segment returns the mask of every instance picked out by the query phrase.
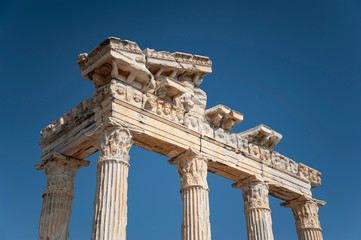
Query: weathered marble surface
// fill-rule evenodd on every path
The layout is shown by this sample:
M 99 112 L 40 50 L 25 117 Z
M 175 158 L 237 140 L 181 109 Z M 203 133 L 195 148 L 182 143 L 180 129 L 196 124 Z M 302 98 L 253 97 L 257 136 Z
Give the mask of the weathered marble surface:
M 72 204 L 74 189 L 74 182 L 76 173 L 80 167 L 88 166 L 91 162 L 72 158 L 59 154 L 53 154 L 51 158 L 48 161 L 40 163 L 35 166 L 37 170 L 45 170 L 45 174 L 47 177 L 47 182 L 43 196 L 43 203 L 40 217 L 39 228 L 39 240 L 64 240 L 68 239 L 69 233 L 69 227 Z
M 183 214 L 182 227 L 181 225 L 182 240 L 211 240 L 211 232 L 210 225 L 209 198 L 208 196 L 209 192 L 207 180 L 207 175 L 208 161 L 206 157 L 189 148 L 186 152 L 175 158 L 169 160 L 169 163 L 176 165 L 180 176 Z
M 275 238 L 273 237 L 272 224 L 271 211 L 269 207 L 269 187 L 268 183 L 264 181 L 262 177 L 258 175 L 254 175 L 232 185 L 233 187 L 241 189 L 244 202 L 244 212 L 246 216 L 247 234 L 249 240 L 272 240 Z
M 296 229 L 298 236 L 299 240 L 321 240 L 323 239 L 321 226 L 319 220 L 318 214 L 319 206 L 325 206 L 326 202 L 302 196 L 287 202 L 280 204 L 283 206 L 291 209 L 293 213 L 296 223 Z
M 134 136 L 134 144 L 172 158 L 190 148 L 196 149 L 202 152 L 211 159 L 209 171 L 236 181 L 247 176 L 264 172 L 267 179 L 271 185 L 270 193 L 287 201 L 303 194 L 310 195 L 310 188 L 320 185 L 321 180 L 319 172 L 300 163 L 297 163 L 275 151 L 270 150 L 281 140 L 281 135 L 268 127 L 261 125 L 250 130 L 236 134 L 221 127 L 215 127 L 209 117 L 211 111 L 204 111 L 206 98 L 203 91 L 201 95 L 203 100 L 198 102 L 191 99 L 198 99 L 199 93 L 195 91 L 191 91 L 189 85 L 177 85 L 181 92 L 188 91 L 179 96 L 171 94 L 174 98 L 165 99 L 150 93 L 145 94 L 121 81 L 113 79 L 107 84 L 97 88 L 92 98 L 77 106 L 63 116 L 74 116 L 68 121 L 56 121 L 42 131 L 41 145 L 43 149 L 42 160 L 46 160 L 54 151 L 79 158 L 85 158 L 97 151 L 98 147 L 97 141 L 98 129 L 105 119 L 112 117 L 138 129 L 143 129 Z M 285 188 L 285 194 L 290 197 L 278 195 L 279 188 Z M 278 188 L 273 192 L 273 186 Z M 221 118 L 230 119 L 223 116 Z M 228 114 L 232 113 L 229 109 Z
M 78 159 L 84 159 L 99 150 L 100 154 L 97 166 L 97 179 L 106 179 L 123 187 L 117 190 L 105 191 L 109 186 L 97 182 L 92 239 L 125 239 L 126 215 L 126 197 L 128 166 L 126 158 L 129 148 L 132 144 L 174 159 L 187 153 L 190 149 L 205 158 L 207 163 L 206 170 L 239 183 L 252 176 L 262 176 L 263 182 L 267 182 L 267 191 L 270 195 L 289 201 L 302 197 L 312 199 L 311 189 L 321 184 L 320 172 L 293 160 L 273 150 L 282 138 L 281 134 L 264 125 L 260 125 L 240 133 L 233 133 L 232 128 L 243 121 L 244 115 L 223 105 L 219 105 L 206 109 L 208 95 L 199 87 L 205 76 L 212 72 L 212 63 L 208 57 L 177 52 L 172 53 L 150 49 L 141 50 L 135 42 L 111 37 L 90 52 L 78 55 L 78 63 L 83 77 L 95 84 L 95 90 L 90 99 L 85 100 L 41 131 L 40 145 L 42 149 L 41 165 L 45 165 L 56 153 Z M 183 190 L 182 199 L 187 203 L 198 200 L 195 196 L 202 195 L 202 201 L 208 202 L 206 181 L 191 190 Z M 104 222 L 101 215 L 109 210 L 105 202 L 118 196 L 123 210 L 110 209 L 115 215 Z M 210 212 L 203 209 L 202 219 L 207 219 Z M 119 230 L 109 231 L 104 229 L 110 225 Z M 119 180 L 111 179 L 109 174 L 119 176 Z M 180 173 L 181 181 L 189 179 Z M 201 239 L 210 239 L 210 232 Z M 178 169 L 185 169 L 177 162 Z M 193 171 L 194 176 L 198 176 L 198 171 Z M 271 239 L 271 233 L 264 238 Z M 204 171 L 200 171 L 203 175 L 198 178 L 203 179 Z M 192 220 L 189 227 L 196 223 Z

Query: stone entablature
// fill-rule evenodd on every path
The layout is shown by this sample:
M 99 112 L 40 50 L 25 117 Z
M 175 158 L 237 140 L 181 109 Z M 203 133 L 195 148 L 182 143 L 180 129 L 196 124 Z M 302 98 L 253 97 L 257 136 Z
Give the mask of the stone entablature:
M 136 43 L 126 40 L 119 40 L 121 39 L 111 37 L 106 40 L 88 54 L 80 54 L 77 61 L 82 72 L 82 77 L 94 82 L 98 87 L 108 83 L 112 79 L 117 79 L 126 82 L 139 90 L 143 92 L 151 91 L 155 88 L 155 84 L 153 76 L 145 66 L 146 60 L 144 54 Z
M 310 182 L 312 188 L 321 185 L 321 173 L 301 163 L 297 163 L 283 155 L 277 152 L 272 150 L 283 136 L 263 124 L 249 130 L 236 134 L 222 128 L 222 124 L 229 120 L 238 123 L 243 119 L 242 115 L 222 105 L 219 105 L 203 112 L 203 117 L 196 114 L 201 111 L 194 112 L 187 106 L 188 102 L 181 98 L 185 93 L 171 101 L 150 93 L 143 94 L 142 92 L 120 81 L 113 79 L 110 83 L 97 88 L 93 95 L 92 99 L 84 101 L 71 110 L 58 120 L 54 122 L 41 131 L 42 139 L 39 141 L 42 146 L 49 142 L 55 141 L 61 131 L 72 128 L 83 120 L 95 115 L 95 121 L 104 116 L 103 107 L 103 103 L 113 99 L 128 103 L 133 106 L 155 114 L 167 121 L 182 125 L 211 139 L 227 146 L 230 150 L 262 163 L 268 166 L 276 169 L 298 178 L 305 179 Z M 215 121 L 219 127 L 214 127 Z M 224 127 L 229 124 L 223 124 Z
M 212 72 L 212 63 L 208 57 L 177 52 L 172 53 L 150 49 L 141 50 L 136 43 L 111 37 L 87 54 L 79 54 L 78 61 L 82 76 L 95 84 L 95 91 L 90 100 L 85 100 L 41 131 L 40 145 L 42 149 L 41 161 L 35 168 L 45 170 L 48 180 L 44 196 L 43 207 L 39 227 L 39 239 L 67 239 L 73 194 L 75 174 L 78 168 L 89 165 L 87 161 L 82 160 L 99 150 L 97 177 L 92 235 L 92 240 L 110 240 L 117 239 L 126 240 L 128 172 L 129 168 L 129 150 L 133 144 L 171 158 L 170 163 L 177 166 L 181 183 L 181 194 L 183 205 L 182 240 L 211 240 L 207 172 L 211 172 L 236 182 L 233 186 L 241 189 L 244 198 L 248 240 L 273 240 L 271 212 L 268 201 L 268 194 L 287 201 L 283 206 L 292 208 L 300 240 L 322 240 L 322 232 L 318 219 L 318 206 L 324 205 L 324 202 L 312 199 L 311 188 L 321 185 L 321 173 L 303 164 L 294 161 L 273 150 L 282 138 L 280 134 L 263 124 L 239 133 L 232 132 L 233 127 L 242 122 L 244 115 L 221 104 L 207 109 L 207 94 L 199 88 L 205 75 Z

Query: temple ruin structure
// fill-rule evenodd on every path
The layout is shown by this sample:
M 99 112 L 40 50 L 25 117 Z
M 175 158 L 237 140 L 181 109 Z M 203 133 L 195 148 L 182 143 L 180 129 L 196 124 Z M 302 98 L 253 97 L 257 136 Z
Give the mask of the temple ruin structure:
M 207 182 L 207 173 L 210 172 L 234 181 L 233 187 L 241 190 L 243 196 L 248 240 L 273 240 L 272 221 L 268 195 L 285 200 L 282 206 L 290 208 L 294 215 L 298 237 L 302 240 L 322 240 L 322 232 L 318 218 L 318 208 L 326 203 L 313 198 L 311 189 L 321 184 L 321 173 L 301 163 L 296 162 L 272 149 L 280 142 L 282 135 L 263 124 L 240 133 L 232 133 L 232 128 L 243 121 L 242 114 L 223 105 L 219 105 L 206 109 L 207 95 L 199 87 L 206 75 L 212 72 L 212 63 L 208 57 L 177 52 L 172 53 L 150 49 L 141 50 L 135 42 L 110 37 L 88 53 L 80 54 L 77 61 L 80 68 L 82 77 L 94 83 L 95 90 L 91 98 L 83 101 L 41 131 L 40 145 L 42 149 L 41 162 L 34 167 L 39 170 L 44 170 L 47 178 L 39 226 L 39 240 L 68 240 L 70 219 L 76 172 L 89 165 L 89 161 L 83 160 L 99 150 L 99 156 L 96 165 L 97 177 L 91 240 L 126 240 L 128 172 L 131 160 L 128 153 L 133 144 L 168 157 L 170 163 L 178 169 L 180 179 L 183 219 L 181 227 L 181 240 L 211 240 L 210 212 L 208 196 L 210 187 Z

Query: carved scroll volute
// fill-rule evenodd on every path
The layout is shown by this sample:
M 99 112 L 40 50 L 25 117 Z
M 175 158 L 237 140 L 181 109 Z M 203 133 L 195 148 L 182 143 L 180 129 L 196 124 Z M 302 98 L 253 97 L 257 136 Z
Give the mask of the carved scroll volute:
M 264 181 L 262 177 L 257 175 L 255 175 L 231 185 L 236 188 L 241 188 L 245 206 L 245 210 L 253 209 L 257 208 L 258 209 L 260 208 L 269 209 L 269 201 L 268 197 L 269 191 L 269 187 L 268 183 Z
M 129 151 L 133 143 L 132 135 L 128 128 L 124 126 L 113 124 L 104 127 L 102 134 L 99 137 L 99 158 L 98 162 L 101 161 L 110 160 L 121 161 L 127 163 L 129 162 Z
M 281 203 L 281 206 L 287 207 L 291 209 L 293 213 L 294 217 L 296 221 L 296 229 L 298 233 L 302 230 L 307 229 L 321 229 L 319 218 L 318 214 L 319 206 L 323 206 L 327 203 L 326 202 L 314 199 L 310 199 L 302 196 L 298 198 L 284 203 Z
M 168 163 L 176 165 L 179 173 L 181 183 L 181 187 L 184 188 L 194 186 L 200 186 L 208 189 L 207 178 L 208 160 L 203 156 L 199 153 L 189 148 L 186 152 L 177 157 L 168 161 L 170 162 Z
M 44 169 L 47 177 L 47 183 L 45 189 L 45 193 L 64 193 L 68 194 L 72 196 L 74 189 L 74 181 L 77 170 L 82 167 L 87 166 L 91 163 L 88 161 L 71 158 L 60 154 L 53 154 L 51 159 L 45 163 L 41 163 L 35 166 L 38 170 Z

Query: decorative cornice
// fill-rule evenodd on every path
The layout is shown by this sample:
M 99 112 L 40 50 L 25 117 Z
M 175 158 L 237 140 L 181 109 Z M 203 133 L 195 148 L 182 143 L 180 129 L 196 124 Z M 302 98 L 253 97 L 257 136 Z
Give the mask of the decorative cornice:
M 270 150 L 271 150 L 279 143 L 282 138 L 281 134 L 276 132 L 267 126 L 266 126 L 262 124 L 258 126 L 240 133 L 238 133 L 238 136 L 247 139 L 248 142 L 260 146 L 264 147 Z
M 243 114 L 237 112 L 221 104 L 206 110 L 205 113 L 206 119 L 216 128 L 221 128 L 231 132 L 232 128 L 243 121 Z

